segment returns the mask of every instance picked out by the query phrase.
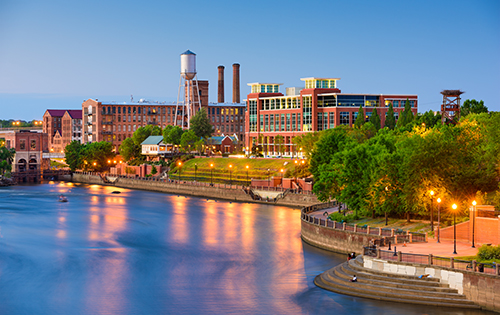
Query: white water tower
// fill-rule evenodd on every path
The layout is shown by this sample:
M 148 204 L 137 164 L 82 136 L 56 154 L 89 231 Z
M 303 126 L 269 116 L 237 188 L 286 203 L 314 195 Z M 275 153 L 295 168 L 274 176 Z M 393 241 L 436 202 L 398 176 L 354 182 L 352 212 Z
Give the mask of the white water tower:
M 179 87 L 174 124 L 179 125 L 184 129 L 189 129 L 191 117 L 194 112 L 195 106 L 197 103 L 201 110 L 201 103 L 197 78 L 196 73 L 196 54 L 189 50 L 188 50 L 181 54 L 181 66 Z M 179 105 L 182 106 L 182 112 L 178 112 Z M 181 88 L 185 89 L 181 94 Z

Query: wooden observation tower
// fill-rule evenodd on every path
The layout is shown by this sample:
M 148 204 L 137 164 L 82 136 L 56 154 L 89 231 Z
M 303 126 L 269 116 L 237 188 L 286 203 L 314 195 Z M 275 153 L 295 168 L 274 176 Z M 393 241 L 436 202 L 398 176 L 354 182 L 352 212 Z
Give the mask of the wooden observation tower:
M 463 91 L 459 90 L 444 90 L 440 93 L 443 95 L 443 102 L 441 106 L 442 123 L 451 123 L 455 124 L 459 121 L 460 117 L 460 99 L 461 101 L 460 95 L 464 93 Z

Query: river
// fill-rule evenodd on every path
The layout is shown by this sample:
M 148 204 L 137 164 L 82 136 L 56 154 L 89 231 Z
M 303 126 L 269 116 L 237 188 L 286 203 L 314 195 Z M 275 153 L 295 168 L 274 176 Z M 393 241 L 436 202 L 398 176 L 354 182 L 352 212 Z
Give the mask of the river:
M 300 236 L 300 212 L 291 208 L 211 200 L 120 188 L 59 182 L 48 182 L 43 184 L 22 185 L 0 188 L 0 314 L 337 314 L 481 314 L 476 311 L 447 310 L 436 308 L 376 301 L 340 295 L 317 288 L 313 283 L 314 276 L 346 260 L 346 256 L 317 249 L 302 242 Z M 67 196 L 69 202 L 57 202 L 60 194 Z

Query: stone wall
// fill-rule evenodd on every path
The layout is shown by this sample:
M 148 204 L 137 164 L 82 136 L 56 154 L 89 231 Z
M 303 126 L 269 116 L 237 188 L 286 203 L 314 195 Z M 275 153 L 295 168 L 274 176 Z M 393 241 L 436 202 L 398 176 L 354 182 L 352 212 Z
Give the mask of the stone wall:
M 267 204 L 272 204 L 297 208 L 319 203 L 315 195 L 287 194 L 285 198 L 279 199 L 275 202 L 255 201 L 238 186 L 233 186 L 233 188 L 225 187 L 214 187 L 202 185 L 181 184 L 170 182 L 119 177 L 112 183 L 104 183 L 100 176 L 74 173 L 72 177 L 68 177 L 63 180 L 92 184 L 106 185 L 124 188 L 134 189 L 138 189 L 168 193 L 186 195 L 204 198 L 222 199 L 227 200 L 241 202 L 247 202 Z
M 364 263 L 364 267 L 375 270 L 389 273 L 419 276 L 417 275 L 428 274 L 435 278 L 440 279 L 442 283 L 448 284 L 452 288 L 457 289 L 460 294 L 464 294 L 468 299 L 489 310 L 500 312 L 500 276 L 463 270 L 454 269 L 443 267 L 408 263 L 392 261 L 388 261 L 368 256 L 363 256 Z
M 342 253 L 349 253 L 353 252 L 358 253 L 363 253 L 363 247 L 369 245 L 370 240 L 382 238 L 382 236 L 335 229 L 308 222 L 302 219 L 301 222 L 301 236 L 303 240 L 311 245 L 327 250 Z

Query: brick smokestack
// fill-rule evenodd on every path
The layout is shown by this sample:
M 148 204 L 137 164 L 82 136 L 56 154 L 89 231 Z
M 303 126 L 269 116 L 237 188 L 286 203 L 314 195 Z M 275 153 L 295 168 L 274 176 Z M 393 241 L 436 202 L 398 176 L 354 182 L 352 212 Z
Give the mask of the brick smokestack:
M 236 63 L 234 64 L 233 65 L 233 103 L 240 103 L 240 64 Z
M 218 103 L 224 103 L 224 68 L 226 68 L 222 65 L 221 65 L 219 66 L 218 67 Z

